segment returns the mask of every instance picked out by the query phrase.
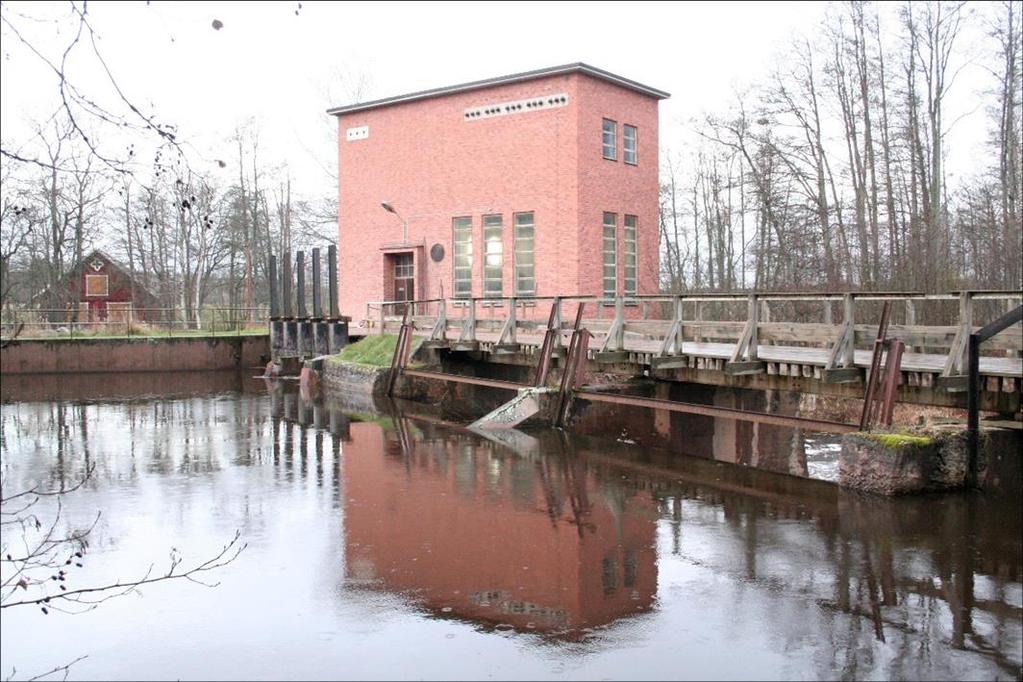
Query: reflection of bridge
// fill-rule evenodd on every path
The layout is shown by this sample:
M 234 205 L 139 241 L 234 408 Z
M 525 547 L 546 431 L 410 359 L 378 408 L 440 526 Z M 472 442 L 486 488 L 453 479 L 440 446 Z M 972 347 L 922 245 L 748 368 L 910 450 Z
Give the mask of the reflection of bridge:
M 895 303 L 887 337 L 904 343 L 898 400 L 932 405 L 965 406 L 968 337 L 981 324 L 998 317 L 1023 296 L 1017 291 L 967 291 L 941 295 L 886 293 L 799 294 L 790 293 L 712 294 L 600 299 L 579 296 L 487 299 L 469 298 L 375 303 L 363 323 L 377 332 L 396 332 L 408 305 L 417 335 L 426 336 L 428 345 L 454 352 L 483 352 L 490 362 L 529 364 L 541 348 L 553 306 L 554 354 L 563 353 L 571 325 L 563 321 L 564 308 L 584 304 L 589 315 L 581 323 L 594 337 L 589 346 L 589 361 L 614 369 L 687 382 L 800 391 L 862 397 L 882 304 Z M 1018 323 L 992 339 L 984 348 L 989 354 L 980 358 L 981 407 L 1008 413 L 1018 411 L 1023 360 L 1023 334 Z M 918 325 L 918 316 L 942 322 Z
M 294 393 L 272 393 L 275 463 L 305 476 L 319 475 L 320 439 L 305 434 L 337 432 L 329 475 L 345 478 L 338 488 L 343 509 L 346 583 L 405 596 L 438 618 L 461 618 L 485 628 L 505 626 L 575 639 L 596 623 L 626 623 L 631 615 L 672 608 L 672 598 L 697 601 L 757 619 L 770 612 L 779 646 L 805 647 L 811 631 L 840 662 L 822 662 L 822 676 L 842 665 L 855 666 L 861 676 L 923 678 L 950 664 L 944 659 L 967 656 L 980 677 L 1020 676 L 1019 639 L 1023 614 L 1016 598 L 1023 568 L 1017 549 L 1021 518 L 1018 499 L 981 496 L 943 497 L 941 514 L 935 516 L 933 499 L 866 499 L 828 484 L 654 450 L 551 431 L 533 433 L 537 447 L 513 451 L 420 415 L 358 415 L 365 422 L 350 421 L 339 405 L 306 401 Z M 680 565 L 690 578 L 681 597 L 676 589 Z M 897 663 L 879 653 L 898 649 Z M 712 633 L 713 618 L 697 625 Z

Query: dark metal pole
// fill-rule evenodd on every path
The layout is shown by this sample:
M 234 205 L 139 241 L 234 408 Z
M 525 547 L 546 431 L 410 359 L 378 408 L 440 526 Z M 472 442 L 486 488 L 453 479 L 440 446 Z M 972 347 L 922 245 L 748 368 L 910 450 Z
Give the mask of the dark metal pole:
M 320 248 L 313 248 L 312 253 L 312 291 L 313 319 L 323 319 L 321 300 L 320 258 Z
M 329 315 L 330 319 L 337 319 L 339 302 L 338 297 L 338 283 L 337 278 L 338 274 L 337 265 L 337 252 L 336 245 L 330 245 L 328 248 L 328 263 Z
M 277 269 L 277 259 L 275 255 L 270 255 L 269 260 L 269 274 L 270 296 L 270 315 L 271 319 L 277 319 L 280 315 L 279 295 L 278 288 L 279 283 Z
M 283 316 L 289 319 L 293 318 L 292 276 L 292 269 L 291 252 L 284 253 L 282 273 L 282 289 L 283 311 Z
M 301 319 L 305 319 L 307 317 L 305 305 L 305 282 L 304 259 L 304 251 L 298 251 L 296 257 L 296 272 L 297 288 L 296 293 L 297 297 L 296 304 L 296 316 Z
M 971 333 L 968 342 L 968 427 L 967 432 L 968 462 L 967 483 L 969 487 L 975 487 L 977 483 L 977 478 L 979 426 L 979 356 L 980 338 L 979 334 Z

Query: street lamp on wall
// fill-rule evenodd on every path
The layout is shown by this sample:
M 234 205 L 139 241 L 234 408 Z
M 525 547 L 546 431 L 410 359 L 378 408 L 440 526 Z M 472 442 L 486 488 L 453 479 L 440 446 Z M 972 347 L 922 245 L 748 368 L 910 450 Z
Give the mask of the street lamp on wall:
M 386 202 L 381 202 L 381 207 L 387 211 L 397 216 L 402 221 L 403 231 L 402 244 L 408 244 L 408 225 L 407 220 L 398 213 L 390 203 Z

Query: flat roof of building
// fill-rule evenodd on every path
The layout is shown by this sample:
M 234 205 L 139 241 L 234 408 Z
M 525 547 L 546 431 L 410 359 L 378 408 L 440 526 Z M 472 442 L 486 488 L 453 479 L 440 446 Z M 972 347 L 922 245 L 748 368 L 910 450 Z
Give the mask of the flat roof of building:
M 337 115 L 402 103 L 410 102 L 495 86 L 516 83 L 556 75 L 575 73 L 582 73 L 623 87 L 660 100 L 671 97 L 669 93 L 580 62 L 574 63 L 443 87 L 328 109 L 327 114 Z

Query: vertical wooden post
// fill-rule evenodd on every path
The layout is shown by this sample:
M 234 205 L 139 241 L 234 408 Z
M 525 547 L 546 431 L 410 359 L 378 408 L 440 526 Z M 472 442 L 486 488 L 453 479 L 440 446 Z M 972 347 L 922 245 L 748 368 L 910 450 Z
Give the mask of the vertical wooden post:
M 969 338 L 973 333 L 973 303 L 972 292 L 965 291 L 961 293 L 960 302 L 960 323 L 962 326 L 962 332 L 964 336 L 962 346 L 956 359 L 956 371 L 962 373 L 964 362 L 967 358 Z
M 674 315 L 677 321 L 676 336 L 674 342 L 675 345 L 674 354 L 680 355 L 684 353 L 683 347 L 684 345 L 684 336 L 683 321 L 684 317 L 683 308 L 683 297 L 680 295 L 676 297 Z
M 613 325 L 615 336 L 612 351 L 622 351 L 624 347 L 624 296 L 620 295 L 616 295 L 615 300 L 615 318 Z
M 553 308 L 553 328 L 555 331 L 553 342 L 553 348 L 556 349 L 561 347 L 561 334 L 562 320 L 561 297 L 555 297 L 555 298 L 552 304 Z
M 304 252 L 298 251 L 296 257 L 296 279 L 297 283 L 296 290 L 296 316 L 301 319 L 307 318 L 305 303 L 305 289 Z
M 283 263 L 281 279 L 282 284 L 283 317 L 290 319 L 293 317 L 292 277 L 291 252 L 283 253 Z
M 844 324 L 848 326 L 849 332 L 848 340 L 843 350 L 843 358 L 842 367 L 855 367 L 855 326 L 854 295 L 851 293 L 845 293 L 843 300 L 843 308 Z
M 270 316 L 271 320 L 277 319 L 280 315 L 280 311 L 278 285 L 279 284 L 277 268 L 277 260 L 276 256 L 271 254 L 269 257 L 269 277 L 270 299 Z
M 511 297 L 510 304 L 508 325 L 509 337 L 505 343 L 513 344 L 517 342 L 516 338 L 517 316 L 516 318 L 517 298 L 515 297 Z
M 320 248 L 313 248 L 312 253 L 312 295 L 313 319 L 323 319 L 321 297 L 320 258 Z
M 831 300 L 824 300 L 824 323 L 828 325 L 833 324 L 832 309 Z
M 750 329 L 749 346 L 748 344 L 747 355 L 748 360 L 752 362 L 758 360 L 758 336 L 759 314 L 759 302 L 756 294 L 749 295 L 748 310 Z
M 329 300 L 328 304 L 329 312 L 329 319 L 336 320 L 339 316 L 338 280 L 337 259 L 337 252 L 336 245 L 330 245 L 328 248 L 328 282 Z

